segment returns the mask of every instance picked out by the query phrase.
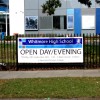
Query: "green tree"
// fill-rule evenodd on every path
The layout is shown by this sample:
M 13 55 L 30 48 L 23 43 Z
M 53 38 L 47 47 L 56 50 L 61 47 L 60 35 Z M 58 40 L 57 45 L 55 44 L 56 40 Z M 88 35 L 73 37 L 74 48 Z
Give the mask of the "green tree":
M 62 5 L 60 0 L 47 0 L 42 6 L 42 11 L 43 13 L 47 13 L 49 15 L 55 14 L 54 13 L 56 9 L 57 8 L 62 6 L 60 5 Z M 86 5 L 86 6 L 91 7 L 92 3 L 91 0 L 78 0 L 78 2 L 79 2 Z M 95 0 L 96 3 L 100 3 L 100 0 Z M 74 0 L 73 1 L 74 3 Z
M 55 14 L 54 13 L 56 9 L 56 8 L 61 7 L 61 3 L 60 0 L 49 0 L 47 1 L 46 2 L 46 3 L 42 5 L 42 9 L 43 7 L 42 11 L 43 13 L 47 13 L 49 15 Z
M 91 4 L 91 0 L 78 0 L 79 2 L 88 6 L 89 7 L 91 7 L 92 3 Z

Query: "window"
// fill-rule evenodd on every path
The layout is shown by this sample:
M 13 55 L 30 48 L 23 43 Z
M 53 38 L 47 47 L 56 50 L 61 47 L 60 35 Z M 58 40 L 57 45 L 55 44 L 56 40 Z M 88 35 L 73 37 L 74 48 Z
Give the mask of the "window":
M 74 29 L 74 16 L 72 15 L 67 15 L 67 29 Z
M 83 15 L 82 18 L 82 29 L 95 29 L 95 16 L 93 15 Z
M 66 16 L 53 16 L 53 29 L 66 29 Z
M 9 0 L 0 0 L 0 11 L 8 11 L 9 5 Z

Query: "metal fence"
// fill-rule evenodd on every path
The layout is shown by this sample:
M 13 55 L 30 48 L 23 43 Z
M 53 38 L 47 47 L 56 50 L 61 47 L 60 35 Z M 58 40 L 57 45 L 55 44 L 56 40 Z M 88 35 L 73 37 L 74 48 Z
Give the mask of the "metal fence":
M 87 36 L 83 34 L 84 35 L 80 35 L 81 36 L 83 37 L 84 44 L 83 48 L 84 54 L 83 53 L 84 57 L 84 62 L 81 64 L 78 63 L 74 64 L 65 63 L 63 64 L 50 64 L 52 63 L 48 64 L 19 64 L 18 61 L 18 56 L 17 45 L 17 41 L 18 37 L 64 37 L 68 36 L 73 37 L 78 37 L 79 35 L 75 35 L 61 34 L 29 34 L 31 35 L 27 34 L 25 35 L 21 35 L 9 36 L 5 36 L 3 40 L 2 38 L 0 41 L 0 70 L 20 70 L 18 69 L 22 68 L 26 70 L 28 70 L 30 67 L 30 65 L 32 69 L 62 69 L 66 68 L 71 69 L 77 69 L 75 68 L 82 69 L 91 69 L 100 68 L 100 35 L 96 35 L 92 34 L 88 35 Z

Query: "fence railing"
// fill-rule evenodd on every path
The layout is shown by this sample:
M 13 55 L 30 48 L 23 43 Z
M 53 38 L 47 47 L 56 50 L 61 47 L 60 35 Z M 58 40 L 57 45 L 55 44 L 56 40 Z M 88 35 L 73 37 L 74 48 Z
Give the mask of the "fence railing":
M 17 38 L 20 37 L 64 37 L 68 36 L 73 37 L 77 37 L 80 35 L 75 35 L 61 34 L 29 34 L 31 35 L 27 34 L 25 35 L 21 35 L 9 36 L 5 36 L 3 40 L 2 38 L 0 41 L 0 70 L 13 70 L 18 69 L 20 64 L 16 63 L 18 62 L 17 47 Z M 84 68 L 82 69 L 86 68 L 89 69 L 94 68 L 92 69 L 99 68 L 100 68 L 100 34 L 99 36 L 97 35 L 92 34 L 88 35 L 87 36 L 83 34 L 83 35 L 80 36 L 83 36 L 84 44 L 84 62 L 81 66 L 81 64 L 71 64 L 65 63 L 67 64 L 61 64 L 63 65 L 59 64 L 61 65 L 60 67 L 58 63 L 56 67 L 53 63 L 53 67 L 54 65 L 56 69 L 61 68 Z M 41 64 L 37 64 L 34 66 L 34 64 L 31 64 L 33 68 L 37 68 L 41 68 Z M 46 65 L 45 69 L 46 68 L 52 67 L 52 64 L 44 64 Z M 28 64 L 23 64 L 22 66 L 25 68 L 31 66 Z M 36 66 L 37 65 L 37 67 Z

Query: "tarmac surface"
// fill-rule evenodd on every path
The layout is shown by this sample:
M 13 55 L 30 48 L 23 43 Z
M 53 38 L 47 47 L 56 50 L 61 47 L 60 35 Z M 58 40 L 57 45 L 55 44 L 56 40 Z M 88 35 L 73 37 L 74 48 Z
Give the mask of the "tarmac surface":
M 97 70 L 93 69 L 95 70 L 87 70 L 81 69 L 83 70 L 47 70 L 33 71 L 0 71 L 0 79 L 11 79 L 15 78 L 13 79 L 18 78 L 42 78 L 57 77 L 100 77 L 100 69 L 95 69 Z
M 53 99 L 49 98 L 39 99 L 27 99 L 29 98 L 22 99 L 18 98 L 16 99 L 0 99 L 1 100 L 100 100 L 100 98 L 78 98 L 66 99 L 59 99 L 55 98 Z
M 36 71 L 0 71 L 0 79 L 9 79 L 24 78 L 42 78 L 57 77 L 100 77 L 100 69 L 87 70 L 83 69 L 85 70 L 81 69 L 83 70 L 46 70 L 42 71 L 44 70 Z M 14 98 L 10 99 L 10 98 L 8 99 L 4 98 L 6 99 L 0 98 L 0 100 L 100 100 L 100 97 L 96 98 L 89 97 L 91 98 L 78 98 L 64 99 L 50 98 L 37 99 L 25 98 Z

